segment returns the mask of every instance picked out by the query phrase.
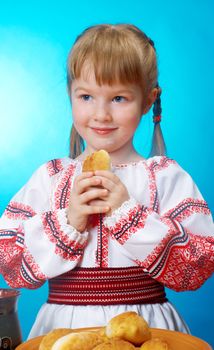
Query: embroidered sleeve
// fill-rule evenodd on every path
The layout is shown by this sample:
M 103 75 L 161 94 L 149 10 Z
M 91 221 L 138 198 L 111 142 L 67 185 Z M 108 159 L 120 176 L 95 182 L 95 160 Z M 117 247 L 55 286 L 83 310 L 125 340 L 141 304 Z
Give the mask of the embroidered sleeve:
M 81 258 L 87 241 L 88 232 L 81 233 L 77 232 L 73 227 L 67 224 L 66 208 L 52 208 L 50 199 L 52 189 L 51 184 L 52 176 L 60 172 L 62 165 L 59 160 L 51 162 L 37 170 L 27 184 L 22 188 L 8 205 L 0 221 L 0 272 L 11 287 L 18 288 L 22 287 L 31 288 L 37 288 L 43 284 L 45 280 L 61 274 L 75 267 Z
M 167 167 L 165 161 L 164 166 L 160 164 L 150 164 L 149 168 L 153 191 L 151 194 L 151 205 L 147 207 L 136 201 L 132 198 L 118 209 L 109 217 L 105 218 L 104 223 L 109 230 L 112 238 L 118 241 L 132 256 L 134 261 L 148 271 L 150 275 L 169 288 L 179 291 L 184 290 L 193 290 L 199 288 L 214 271 L 214 225 L 210 211 L 206 203 L 189 175 L 175 163 L 168 163 Z

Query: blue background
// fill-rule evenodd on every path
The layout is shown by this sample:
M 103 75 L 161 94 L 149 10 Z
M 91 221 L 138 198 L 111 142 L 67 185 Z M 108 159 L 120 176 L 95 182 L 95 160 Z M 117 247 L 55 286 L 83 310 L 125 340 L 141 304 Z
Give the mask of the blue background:
M 163 105 L 163 121 L 162 125 L 170 157 L 174 158 L 190 173 L 214 212 L 213 162 L 212 145 L 214 133 L 213 123 L 214 41 L 213 13 L 214 9 L 213 1 L 168 1 L 146 1 L 134 0 L 130 2 L 109 0 L 105 2 L 83 0 L 73 3 L 69 1 L 19 1 L 1 2 L 0 9 L 0 187 L 0 214 L 10 199 L 27 180 L 38 166 L 49 159 L 68 155 L 71 114 L 69 102 L 66 91 L 66 60 L 67 54 L 76 36 L 86 27 L 94 24 L 108 22 L 112 23 L 129 22 L 139 26 L 155 41 L 159 59 L 159 81 L 163 91 L 162 97 Z M 206 340 L 214 346 L 213 326 L 214 322 L 214 309 L 212 300 L 214 293 L 214 281 L 212 277 L 198 291 L 177 293 L 168 290 L 168 296 L 180 311 L 188 324 L 193 334 Z M 26 338 L 40 305 L 47 299 L 47 285 L 37 290 L 23 290 L 18 305 L 19 314 L 24 340 Z M 144 156 L 148 154 L 152 131 L 151 112 L 143 120 L 135 139 L 136 147 Z M 7 286 L 0 276 L 0 287 Z

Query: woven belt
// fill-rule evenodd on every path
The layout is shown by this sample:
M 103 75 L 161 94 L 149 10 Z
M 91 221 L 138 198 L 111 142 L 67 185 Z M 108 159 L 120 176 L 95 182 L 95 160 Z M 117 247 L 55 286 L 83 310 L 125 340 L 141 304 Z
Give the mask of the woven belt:
M 144 272 L 142 268 L 138 267 L 129 267 L 125 268 L 76 268 L 64 274 L 49 280 L 49 290 L 48 303 L 74 305 L 103 305 L 126 304 L 147 304 L 162 303 L 167 301 L 164 286 L 150 277 L 148 273 Z

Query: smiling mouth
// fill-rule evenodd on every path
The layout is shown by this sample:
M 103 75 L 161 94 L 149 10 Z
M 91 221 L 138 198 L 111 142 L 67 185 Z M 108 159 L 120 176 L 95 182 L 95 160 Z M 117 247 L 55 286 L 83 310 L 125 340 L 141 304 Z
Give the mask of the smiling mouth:
M 94 132 L 100 135 L 105 135 L 110 133 L 116 130 L 116 128 L 91 128 Z

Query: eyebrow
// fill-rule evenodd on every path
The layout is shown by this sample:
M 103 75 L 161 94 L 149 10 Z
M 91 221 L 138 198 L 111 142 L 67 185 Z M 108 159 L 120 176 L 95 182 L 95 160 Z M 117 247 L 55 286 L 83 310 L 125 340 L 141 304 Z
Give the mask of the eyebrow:
M 125 89 L 123 90 L 118 90 L 112 91 L 112 94 L 117 95 L 128 93 L 131 94 L 129 93 L 133 94 L 135 92 L 131 89 Z M 74 92 L 76 92 L 80 90 L 90 91 L 90 86 L 89 88 L 85 87 L 83 87 L 79 86 L 81 87 L 76 87 L 74 90 Z
M 78 87 L 74 89 L 74 92 L 76 92 L 80 90 L 89 90 L 85 87 Z
M 129 93 L 133 94 L 135 92 L 131 89 L 124 90 L 126 89 L 122 90 L 119 90 L 115 91 L 116 94 L 120 94 Z

